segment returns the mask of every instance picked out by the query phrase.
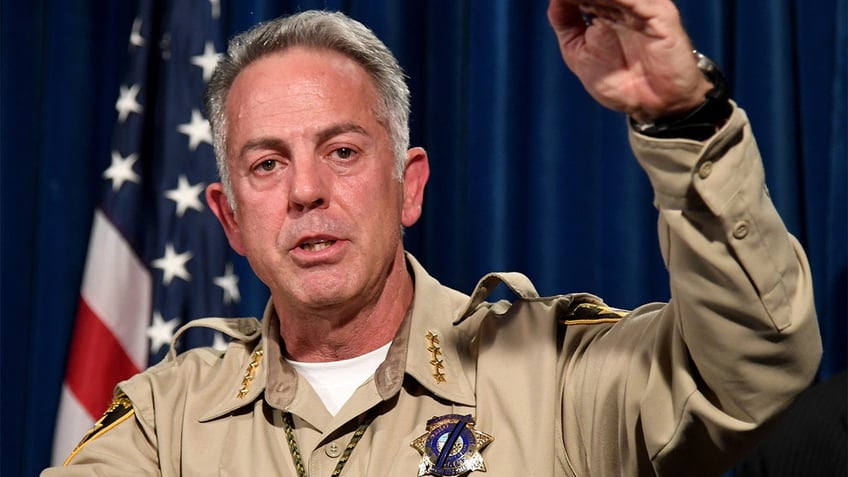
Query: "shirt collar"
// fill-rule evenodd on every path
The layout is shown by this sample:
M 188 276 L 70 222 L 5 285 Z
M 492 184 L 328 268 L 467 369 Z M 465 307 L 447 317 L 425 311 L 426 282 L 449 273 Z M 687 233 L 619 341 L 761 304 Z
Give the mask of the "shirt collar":
M 475 379 L 472 338 L 463 327 L 454 326 L 453 322 L 460 316 L 468 303 L 468 296 L 444 286 L 426 272 L 423 267 L 411 254 L 407 254 L 407 263 L 415 283 L 415 293 L 411 314 L 399 331 L 397 339 L 390 350 L 386 362 L 378 369 L 378 373 L 389 372 L 395 379 L 383 380 L 377 375 L 378 390 L 384 399 L 398 392 L 403 380 L 397 378 L 400 369 L 436 396 L 462 405 L 474 405 L 475 399 L 472 383 Z
M 475 380 L 473 337 L 468 331 L 468 326 L 456 326 L 471 313 L 472 300 L 468 296 L 444 286 L 431 276 L 412 255 L 407 253 L 406 257 L 409 270 L 413 277 L 415 290 L 412 307 L 399 328 L 385 360 L 375 372 L 375 380 L 380 398 L 387 400 L 400 392 L 406 374 L 437 397 L 459 404 L 472 406 L 476 401 L 472 384 Z M 278 319 L 273 303 L 269 300 L 262 318 L 262 358 L 255 366 L 255 377 L 247 393 L 220 403 L 203 416 L 203 420 L 209 420 L 230 412 L 252 402 L 264 393 L 266 401 L 275 408 L 288 409 L 297 394 L 298 378 L 296 371 L 283 359 Z

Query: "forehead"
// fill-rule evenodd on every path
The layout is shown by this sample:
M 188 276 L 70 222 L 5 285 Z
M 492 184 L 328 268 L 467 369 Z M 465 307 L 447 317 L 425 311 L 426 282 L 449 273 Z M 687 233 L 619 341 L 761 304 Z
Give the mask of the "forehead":
M 296 46 L 261 57 L 246 67 L 235 79 L 227 98 L 227 111 L 240 116 L 249 110 L 259 110 L 270 107 L 279 108 L 291 108 L 292 113 L 306 108 L 342 108 L 350 106 L 373 113 L 376 109 L 378 97 L 374 81 L 364 68 L 351 58 L 332 50 Z

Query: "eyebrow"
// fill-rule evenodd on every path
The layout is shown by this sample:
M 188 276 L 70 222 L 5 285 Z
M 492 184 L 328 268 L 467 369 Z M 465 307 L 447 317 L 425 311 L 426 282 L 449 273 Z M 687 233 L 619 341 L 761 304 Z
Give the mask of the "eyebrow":
M 316 142 L 319 144 L 323 143 L 336 136 L 346 133 L 352 132 L 366 136 L 370 136 L 366 129 L 355 123 L 348 122 L 332 125 L 315 133 Z M 248 141 L 243 145 L 239 152 L 239 157 L 243 156 L 250 151 L 264 149 L 270 149 L 280 151 L 286 153 L 290 150 L 286 141 L 273 137 L 259 137 Z
M 354 123 L 348 122 L 330 126 L 330 127 L 320 131 L 316 134 L 317 142 L 320 144 L 336 136 L 346 133 L 352 132 L 366 136 L 370 136 L 368 132 L 362 127 Z
M 251 151 L 256 150 L 267 150 L 267 149 L 283 151 L 288 151 L 288 146 L 285 141 L 271 137 L 262 137 L 248 140 L 242 147 L 239 152 L 238 157 L 242 157 Z

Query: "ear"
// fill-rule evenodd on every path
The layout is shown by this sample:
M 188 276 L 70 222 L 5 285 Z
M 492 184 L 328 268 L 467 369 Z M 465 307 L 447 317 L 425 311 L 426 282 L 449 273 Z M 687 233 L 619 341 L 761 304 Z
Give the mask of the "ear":
M 425 149 L 418 147 L 408 149 L 403 181 L 404 193 L 402 215 L 401 219 L 403 227 L 409 227 L 416 223 L 421 216 L 424 193 L 425 186 L 429 177 L 429 162 Z
M 222 225 L 225 233 L 232 248 L 241 255 L 245 255 L 245 249 L 241 237 L 241 233 L 235 213 L 230 205 L 221 183 L 217 182 L 209 185 L 206 189 L 206 197 L 207 203 L 214 214 L 218 219 Z

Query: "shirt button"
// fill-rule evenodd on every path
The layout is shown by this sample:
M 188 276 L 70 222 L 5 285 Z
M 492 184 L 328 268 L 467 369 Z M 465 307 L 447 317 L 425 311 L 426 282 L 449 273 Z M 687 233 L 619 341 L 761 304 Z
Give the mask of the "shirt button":
M 706 161 L 701 164 L 698 170 L 698 176 L 702 179 L 707 179 L 710 175 L 712 171 L 712 161 Z
M 735 224 L 733 232 L 733 237 L 737 239 L 741 239 L 745 238 L 748 234 L 749 230 L 749 224 L 745 221 L 740 221 Z
M 339 446 L 335 443 L 331 443 L 325 446 L 325 452 L 328 457 L 332 458 L 336 458 L 340 456 L 341 452 Z

